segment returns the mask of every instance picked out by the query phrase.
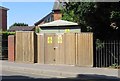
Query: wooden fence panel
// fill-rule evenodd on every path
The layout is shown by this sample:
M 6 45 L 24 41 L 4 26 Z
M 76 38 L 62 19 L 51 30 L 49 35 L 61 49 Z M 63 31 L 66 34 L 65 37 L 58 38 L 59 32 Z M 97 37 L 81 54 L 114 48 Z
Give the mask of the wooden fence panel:
M 22 57 L 23 53 L 22 55 L 22 40 L 21 42 L 22 38 L 21 35 L 23 35 L 19 33 L 21 32 L 17 33 L 19 32 L 16 32 L 16 37 L 15 42 L 16 40 L 15 53 L 15 61 L 17 62 L 24 61 L 21 59 L 24 59 L 19 57 Z
M 77 61 L 76 65 L 81 66 L 93 66 L 93 34 L 91 33 L 79 33 L 78 35 L 77 48 L 78 48 L 77 53 Z
M 54 40 L 55 42 L 54 38 L 55 34 L 45 34 L 45 64 L 55 64 L 55 59 L 56 61 L 55 57 L 54 44 Z
M 37 51 L 38 59 L 38 63 L 44 64 L 45 63 L 44 60 L 45 60 L 44 57 L 45 59 L 44 48 L 44 34 L 37 34 Z
M 76 45 L 75 47 L 76 42 L 75 44 L 76 41 L 75 38 L 76 40 L 75 36 L 76 38 L 75 33 L 66 33 L 64 34 L 65 36 L 65 64 L 71 65 L 75 65 L 75 59 L 76 61 L 75 56 L 75 49 Z
M 35 36 L 34 32 L 28 31 L 30 32 L 26 32 L 18 31 L 20 32 L 16 32 L 16 52 L 15 61 L 18 62 L 33 63 L 37 60 L 34 59 L 37 58 L 35 54 L 36 54 L 34 50 L 35 45 L 34 41 L 35 43 L 34 36 L 35 38 L 34 34 Z

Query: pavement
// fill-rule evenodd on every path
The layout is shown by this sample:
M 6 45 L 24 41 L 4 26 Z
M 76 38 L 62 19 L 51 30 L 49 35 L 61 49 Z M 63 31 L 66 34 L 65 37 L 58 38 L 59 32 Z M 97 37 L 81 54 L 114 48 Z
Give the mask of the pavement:
M 6 70 L 14 72 L 23 73 L 25 73 L 35 75 L 47 76 L 51 77 L 62 78 L 73 78 L 88 79 L 120 79 L 120 78 L 119 74 L 120 70 L 116 69 L 104 68 L 98 68 L 86 67 L 82 67 L 67 65 L 56 65 L 40 64 L 36 63 L 34 64 L 20 63 L 12 62 L 4 61 L 0 60 L 1 65 L 0 66 L 3 69 L 1 70 Z

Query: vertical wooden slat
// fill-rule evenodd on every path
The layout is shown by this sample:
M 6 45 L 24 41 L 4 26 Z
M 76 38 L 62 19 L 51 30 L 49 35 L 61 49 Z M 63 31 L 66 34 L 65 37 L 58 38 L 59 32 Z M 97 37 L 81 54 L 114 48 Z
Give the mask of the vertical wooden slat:
M 75 60 L 76 62 L 75 63 L 77 66 L 78 62 L 78 33 L 75 34 L 76 38 L 75 36 L 76 40 L 75 38 L 76 43 L 74 44 L 76 44 L 75 47 L 76 45 L 75 50 L 76 48 L 75 53 L 76 53 L 75 56 Z
M 75 34 L 73 33 L 66 33 L 65 36 L 65 63 L 69 65 L 75 65 Z
M 94 62 L 93 58 L 93 54 L 94 56 L 93 51 L 93 33 L 91 33 L 89 37 L 90 37 L 90 41 L 91 41 L 89 44 L 90 48 L 88 47 L 90 51 L 90 57 L 89 58 L 91 59 L 90 62 L 91 67 L 93 67 L 93 60 Z
M 38 59 L 38 63 L 43 64 L 44 64 L 44 34 L 37 34 L 37 51 Z
M 60 50 L 60 46 L 58 42 L 58 36 L 60 35 L 56 34 L 55 33 L 54 40 L 54 48 L 55 60 L 55 64 L 60 64 L 60 62 L 62 58 L 60 58 L 60 52 L 59 54 Z
M 57 49 L 55 51 L 56 55 L 55 53 L 56 57 L 56 64 L 65 64 L 65 57 L 64 53 L 65 55 L 64 50 L 65 50 L 64 43 L 64 34 L 56 34 L 55 39 L 55 47 L 57 47 Z M 58 40 L 58 37 L 61 38 L 63 39 L 61 40 L 62 41 Z M 59 41 L 60 43 L 57 42 Z

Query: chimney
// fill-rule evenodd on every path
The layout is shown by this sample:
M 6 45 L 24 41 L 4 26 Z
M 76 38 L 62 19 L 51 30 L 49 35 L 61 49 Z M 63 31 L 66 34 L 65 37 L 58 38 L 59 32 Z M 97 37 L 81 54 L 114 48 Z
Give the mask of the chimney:
M 61 14 L 60 10 L 58 11 L 54 11 L 53 17 L 55 22 L 55 20 L 60 20 L 62 18 L 62 14 Z
M 57 0 L 54 2 L 53 11 L 52 9 L 53 13 L 53 17 L 54 21 L 56 20 L 60 20 L 62 18 L 61 7 L 62 6 L 59 0 Z

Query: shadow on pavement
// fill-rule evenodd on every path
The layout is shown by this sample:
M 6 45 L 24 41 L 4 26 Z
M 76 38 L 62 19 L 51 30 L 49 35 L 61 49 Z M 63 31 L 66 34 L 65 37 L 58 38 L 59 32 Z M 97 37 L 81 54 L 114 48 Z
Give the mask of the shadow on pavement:
M 120 81 L 120 78 L 110 76 L 98 75 L 92 75 L 94 74 L 90 75 L 86 74 L 82 75 L 84 74 L 79 74 L 78 76 L 74 78 L 70 77 L 66 78 L 36 78 L 25 76 L 2 76 L 2 81 L 10 80 L 13 81 L 13 80 L 18 81 L 18 80 L 22 81 L 26 80 L 25 81 L 29 80 L 28 81 L 32 80 L 32 81 L 36 80 L 43 81 L 62 81 L 60 80 L 64 81 L 62 80 L 69 81 L 77 81 L 75 80 L 80 81 Z
M 7 79 L 33 79 L 33 78 L 25 76 L 19 76 L 21 75 L 17 76 L 2 76 L 2 80 Z
M 84 78 L 93 79 L 91 78 L 98 79 L 120 79 L 120 78 L 111 76 L 100 75 L 92 74 L 80 74 L 76 77 L 79 78 Z

